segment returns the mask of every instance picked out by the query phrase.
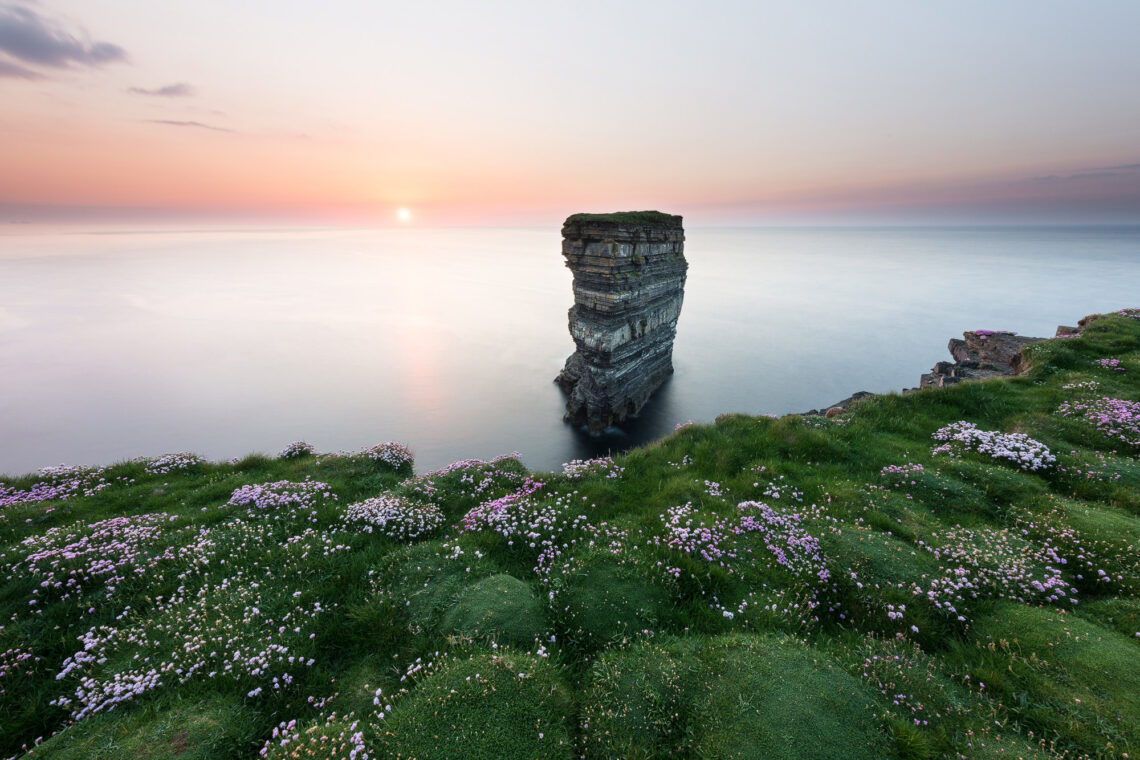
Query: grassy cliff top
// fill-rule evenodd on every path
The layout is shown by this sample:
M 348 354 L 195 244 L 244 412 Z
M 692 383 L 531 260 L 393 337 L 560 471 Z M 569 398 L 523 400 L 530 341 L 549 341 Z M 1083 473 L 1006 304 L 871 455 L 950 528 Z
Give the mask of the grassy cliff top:
M 672 215 L 657 211 L 626 211 L 624 212 L 602 213 L 582 213 L 574 214 L 566 219 L 565 224 L 600 223 L 665 227 L 681 227 L 682 219 L 681 215 Z
M 1045 341 L 1025 349 L 1033 369 L 1026 376 L 864 399 L 840 418 L 724 416 L 614 458 L 567 464 L 559 473 L 531 473 L 516 458 L 462 462 L 416 477 L 408 450 L 391 442 L 353 453 L 316 454 L 306 445 L 216 464 L 183 453 L 95 468 L 52 468 L 0 484 L 0 757 L 20 756 L 43 736 L 31 756 L 47 758 L 333 758 L 747 758 L 1136 757 L 1140 747 L 1140 310 L 1096 319 L 1078 337 Z

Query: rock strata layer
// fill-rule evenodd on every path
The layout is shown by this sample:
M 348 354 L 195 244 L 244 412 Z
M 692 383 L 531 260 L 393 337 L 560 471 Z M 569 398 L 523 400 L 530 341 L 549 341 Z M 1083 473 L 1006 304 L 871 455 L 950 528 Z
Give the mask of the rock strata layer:
M 948 349 L 955 362 L 938 362 L 930 372 L 921 376 L 920 388 L 943 387 L 967 380 L 980 380 L 996 377 L 1018 375 L 1027 369 L 1021 350 L 1026 346 L 1046 339 L 1021 336 L 1002 331 L 978 330 L 963 333 L 964 339 L 950 339 Z
M 596 433 L 637 413 L 672 372 L 672 348 L 682 304 L 687 268 L 681 217 L 655 212 L 628 212 L 612 214 L 576 214 L 564 222 L 562 253 L 573 276 L 574 305 L 569 309 L 569 329 L 577 348 L 555 380 L 568 395 L 565 420 Z

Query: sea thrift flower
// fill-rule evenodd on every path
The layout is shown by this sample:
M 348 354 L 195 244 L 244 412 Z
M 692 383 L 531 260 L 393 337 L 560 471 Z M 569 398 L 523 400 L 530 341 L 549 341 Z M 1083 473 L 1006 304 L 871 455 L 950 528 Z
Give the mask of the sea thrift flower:
M 957 450 L 971 450 L 988 455 L 992 458 L 1010 460 L 1022 469 L 1034 471 L 1044 469 L 1054 464 L 1057 459 L 1044 444 L 1020 433 L 1006 433 L 979 430 L 974 423 L 959 421 L 939 429 L 931 435 L 935 440 L 946 441 L 945 445 L 932 448 L 932 453 L 953 453 Z
M 323 482 L 307 480 L 302 482 L 281 481 L 251 485 L 244 485 L 234 490 L 226 506 L 249 506 L 251 516 L 260 511 L 276 510 L 285 507 L 299 507 L 312 510 L 323 499 L 337 499 L 331 494 L 329 485 Z
M 104 476 L 105 469 L 80 466 L 59 465 L 59 466 L 41 468 L 36 474 L 45 480 L 36 483 L 28 490 L 17 490 L 0 483 L 0 509 L 19 504 L 59 500 L 92 495 L 110 486 Z
M 173 471 L 186 470 L 202 464 L 207 461 L 193 453 L 182 452 L 180 453 L 168 454 L 153 460 L 149 460 L 145 466 L 146 473 L 154 474 L 167 474 Z
M 393 539 L 403 541 L 424 536 L 443 525 L 444 517 L 440 508 L 432 504 L 417 504 L 398 496 L 386 494 L 349 505 L 345 511 L 344 520 L 371 534 L 374 531 Z
M 279 452 L 278 459 L 292 459 L 312 455 L 315 450 L 313 446 L 303 441 L 296 441 L 289 444 Z
M 923 472 L 924 468 L 921 464 L 911 463 L 908 462 L 902 465 L 888 465 L 883 467 L 880 474 L 884 477 L 890 475 L 900 475 L 905 476 Z
M 1000 330 L 995 331 L 993 330 L 977 330 L 973 331 L 979 340 L 985 341 L 988 337 L 995 335 L 1015 335 L 1015 332 Z
M 405 464 L 411 464 L 414 458 L 410 450 L 402 444 L 394 442 L 385 442 L 362 450 L 357 456 L 385 462 L 394 468 L 398 469 Z
M 464 515 L 461 521 L 464 531 L 471 531 L 486 528 L 493 528 L 508 516 L 513 506 L 524 504 L 529 496 L 544 487 L 545 483 L 528 477 L 519 489 L 502 497 L 484 502 Z
M 570 479 L 579 479 L 588 475 L 603 475 L 608 479 L 619 479 L 624 472 L 624 468 L 616 465 L 610 456 L 586 460 L 576 460 L 563 464 L 563 474 Z
M 1063 403 L 1056 412 L 1064 417 L 1075 417 L 1094 427 L 1103 435 L 1120 440 L 1133 446 L 1140 446 L 1140 402 L 1107 397 L 1099 397 L 1089 402 L 1071 403 Z
M 1093 361 L 1093 364 L 1103 369 L 1113 370 L 1121 372 L 1125 372 L 1125 368 L 1121 364 L 1121 360 L 1116 358 L 1101 358 Z

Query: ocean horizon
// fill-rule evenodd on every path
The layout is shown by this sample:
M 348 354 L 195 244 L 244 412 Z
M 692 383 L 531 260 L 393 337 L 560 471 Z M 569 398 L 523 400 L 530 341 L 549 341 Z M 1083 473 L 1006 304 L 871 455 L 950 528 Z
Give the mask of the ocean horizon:
M 861 390 L 882 393 L 914 387 L 935 362 L 948 359 L 947 340 L 971 329 L 1001 329 L 1043 337 L 1091 312 L 1133 307 L 1140 274 L 1140 226 L 689 227 L 685 252 L 690 265 L 674 351 L 675 372 L 634 421 L 594 438 L 561 422 L 565 399 L 552 381 L 574 347 L 567 329 L 571 275 L 562 262 L 559 227 L 348 228 L 55 226 L 11 224 L 0 230 L 0 351 L 5 367 L 0 414 L 0 473 L 17 474 L 54 464 L 101 464 L 182 450 L 222 460 L 255 452 L 273 455 L 291 441 L 304 439 L 323 451 L 352 450 L 391 439 L 414 450 L 420 472 L 466 458 L 489 458 L 517 450 L 531 469 L 550 470 L 569 460 L 623 450 L 667 435 L 679 422 L 709 422 L 721 413 L 782 414 L 824 407 Z

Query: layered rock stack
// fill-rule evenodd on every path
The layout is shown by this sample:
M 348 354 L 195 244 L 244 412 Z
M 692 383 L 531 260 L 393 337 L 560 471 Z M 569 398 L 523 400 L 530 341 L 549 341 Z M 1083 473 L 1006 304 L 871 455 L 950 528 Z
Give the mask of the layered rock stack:
M 577 348 L 555 381 L 569 394 L 565 420 L 597 433 L 637 412 L 672 372 L 672 349 L 682 302 L 687 266 L 681 217 L 653 211 L 606 214 L 577 214 L 568 218 L 563 227 L 562 253 L 573 276 L 574 305 L 569 309 L 569 329 Z

